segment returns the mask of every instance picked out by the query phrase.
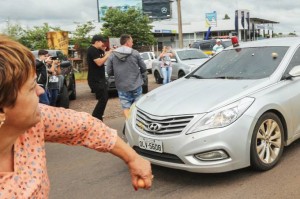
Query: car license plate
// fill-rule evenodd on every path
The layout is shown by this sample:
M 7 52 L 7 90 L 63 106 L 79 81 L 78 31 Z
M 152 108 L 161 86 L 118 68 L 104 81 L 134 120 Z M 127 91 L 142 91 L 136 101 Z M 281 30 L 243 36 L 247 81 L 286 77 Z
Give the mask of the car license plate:
M 163 146 L 162 141 L 158 140 L 151 139 L 149 138 L 139 137 L 139 147 L 143 149 L 156 152 L 161 153 L 163 153 Z

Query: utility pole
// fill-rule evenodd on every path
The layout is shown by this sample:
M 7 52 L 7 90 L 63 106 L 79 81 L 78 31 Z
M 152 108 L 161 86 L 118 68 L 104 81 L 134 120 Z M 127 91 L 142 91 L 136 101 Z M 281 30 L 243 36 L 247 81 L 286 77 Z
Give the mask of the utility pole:
M 177 0 L 177 4 L 178 18 L 178 28 L 179 44 L 179 48 L 183 48 L 183 41 L 182 28 L 182 24 L 181 9 L 181 0 Z

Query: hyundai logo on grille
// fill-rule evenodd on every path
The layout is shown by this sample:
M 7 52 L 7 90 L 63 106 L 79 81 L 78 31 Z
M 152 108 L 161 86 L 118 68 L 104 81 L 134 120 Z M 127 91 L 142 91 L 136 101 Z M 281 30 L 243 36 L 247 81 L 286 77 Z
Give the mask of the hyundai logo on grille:
M 168 10 L 166 7 L 162 7 L 161 10 L 162 13 L 165 14 L 169 11 Z
M 155 132 L 161 129 L 162 125 L 157 123 L 150 123 L 148 126 L 149 131 L 154 132 Z

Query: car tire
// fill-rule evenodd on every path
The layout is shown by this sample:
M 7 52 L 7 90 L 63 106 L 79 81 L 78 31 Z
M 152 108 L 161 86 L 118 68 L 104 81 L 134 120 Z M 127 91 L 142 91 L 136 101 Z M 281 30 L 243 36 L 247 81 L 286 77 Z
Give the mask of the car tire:
M 284 133 L 283 126 L 280 119 L 275 113 L 267 112 L 260 117 L 257 122 L 252 136 L 250 150 L 250 155 L 251 167 L 256 170 L 264 171 L 268 170 L 272 168 L 276 165 L 280 158 L 282 154 L 284 146 Z M 270 132 L 268 131 L 273 130 Z
M 158 71 L 155 71 L 154 74 L 155 80 L 157 84 L 162 84 L 163 80 L 163 77 L 162 79 Z
M 70 78 L 70 83 L 69 88 L 70 86 L 71 93 L 69 97 L 70 100 L 75 100 L 77 96 L 76 91 L 76 83 L 74 75 L 71 80 Z
M 69 108 L 69 97 L 68 90 L 66 85 L 64 85 L 62 89 L 62 93 L 61 91 L 57 105 L 59 107 Z
M 178 79 L 181 78 L 185 76 L 185 73 L 183 71 L 179 71 L 178 75 Z

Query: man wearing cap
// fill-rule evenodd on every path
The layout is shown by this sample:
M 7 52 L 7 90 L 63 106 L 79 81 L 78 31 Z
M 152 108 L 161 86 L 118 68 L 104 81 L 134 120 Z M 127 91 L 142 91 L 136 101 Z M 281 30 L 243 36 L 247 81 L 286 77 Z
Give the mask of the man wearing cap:
M 120 38 L 120 43 L 122 46 L 114 50 L 110 56 L 107 62 L 107 71 L 108 75 L 114 75 L 115 79 L 115 82 L 122 108 L 126 119 L 129 117 L 130 106 L 140 98 L 142 94 L 142 86 L 144 82 L 141 74 L 146 72 L 146 66 L 142 58 L 137 50 L 132 49 L 133 44 L 133 40 L 131 36 L 132 35 L 124 34 Z
M 215 54 L 221 52 L 224 48 L 221 44 L 221 40 L 219 39 L 217 39 L 216 42 L 215 46 L 214 46 L 212 51 L 214 55 Z
M 94 35 L 91 42 L 91 46 L 89 47 L 87 51 L 88 73 L 88 83 L 93 92 L 95 92 L 96 96 L 96 98 L 98 101 L 96 105 L 92 114 L 95 117 L 103 121 L 103 116 L 108 99 L 107 84 L 105 76 L 105 66 L 104 64 L 109 56 L 111 51 L 109 51 L 105 53 L 106 48 L 105 44 L 106 40 L 102 35 Z

